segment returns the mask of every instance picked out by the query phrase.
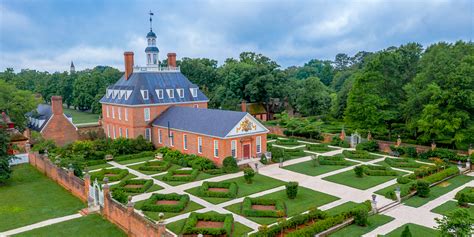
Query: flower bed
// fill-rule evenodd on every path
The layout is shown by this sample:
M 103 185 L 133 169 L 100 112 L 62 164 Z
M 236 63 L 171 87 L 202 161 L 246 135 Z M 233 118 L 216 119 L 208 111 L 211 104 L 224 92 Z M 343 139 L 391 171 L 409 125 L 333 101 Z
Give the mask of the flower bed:
M 234 220 L 232 214 L 205 213 L 198 213 L 192 212 L 184 224 L 182 234 L 186 235 L 187 234 L 199 234 L 215 236 L 220 236 L 224 235 L 227 236 L 231 236 L 233 224 Z M 208 225 L 205 224 L 200 226 L 198 222 L 204 222 L 208 224 Z M 223 224 L 217 225 L 211 225 L 220 223 L 219 222 Z
M 457 201 L 460 198 L 461 194 L 465 194 L 467 198 L 467 202 L 470 203 L 474 203 L 474 187 L 467 187 L 456 193 L 455 198 Z
M 118 188 L 119 188 L 126 192 L 131 193 L 143 193 L 150 188 L 153 184 L 153 180 L 135 179 L 129 179 L 131 180 L 126 180 L 122 181 L 118 184 Z
M 211 182 L 205 181 L 199 189 L 198 191 L 198 195 L 201 196 L 208 197 L 229 198 L 235 198 L 237 195 L 238 191 L 238 187 L 236 183 L 234 182 Z M 222 190 L 217 190 L 217 189 L 221 189 Z
M 177 213 L 183 211 L 186 207 L 189 201 L 190 200 L 189 195 L 182 195 L 174 193 L 170 194 L 154 194 L 148 199 L 145 202 L 141 208 L 141 210 L 145 211 L 158 212 L 170 212 Z M 159 201 L 176 201 L 176 203 L 161 204 L 157 204 L 160 202 Z
M 139 167 L 139 170 L 146 171 L 165 171 L 171 166 L 170 162 L 162 161 L 148 161 L 143 164 L 143 165 Z
M 361 150 L 357 151 L 351 151 L 345 150 L 344 152 L 343 150 L 343 155 L 348 158 L 353 159 L 369 159 L 369 160 L 378 158 L 378 156 L 370 154 L 369 152 Z
M 254 217 L 273 217 L 277 218 L 285 216 L 285 205 L 283 201 L 274 199 L 256 198 L 252 198 L 246 197 L 242 204 L 242 212 L 245 216 Z M 265 210 L 264 206 L 275 207 L 270 209 Z M 263 207 L 260 209 L 255 208 L 256 205 Z
M 402 167 L 411 168 L 418 168 L 422 166 L 423 166 L 423 164 L 415 162 L 413 159 L 405 158 L 396 158 L 398 159 L 390 158 L 385 158 L 384 162 L 385 161 L 388 164 L 393 167 L 397 167 L 404 168 Z
M 108 177 L 109 182 L 119 181 L 120 180 L 127 176 L 129 173 L 129 171 L 125 169 L 103 169 L 99 171 L 91 173 L 91 180 L 93 180 L 98 179 L 96 180 L 101 181 L 105 178 L 103 177 Z
M 371 176 L 396 176 L 398 175 L 396 171 L 393 170 L 389 167 L 382 166 L 368 165 L 363 165 L 364 173 L 365 174 Z
M 331 151 L 336 149 L 334 149 L 329 147 L 325 144 L 307 144 L 306 147 L 307 150 L 315 152 L 326 152 Z
M 195 180 L 197 176 L 199 173 L 199 171 L 195 169 L 191 170 L 172 170 L 168 171 L 168 173 L 162 177 L 162 180 L 165 181 L 176 181 L 189 182 Z
M 345 161 L 344 156 L 340 155 L 336 155 L 334 156 L 318 156 L 318 160 L 320 165 L 330 165 L 343 166 L 347 166 L 351 164 L 346 160 Z

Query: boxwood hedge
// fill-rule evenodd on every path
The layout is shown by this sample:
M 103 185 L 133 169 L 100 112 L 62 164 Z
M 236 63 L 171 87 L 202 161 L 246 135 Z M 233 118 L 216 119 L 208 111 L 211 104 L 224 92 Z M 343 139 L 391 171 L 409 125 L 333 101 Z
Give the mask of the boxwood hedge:
M 457 201 L 460 198 L 461 194 L 465 194 L 467 198 L 467 202 L 472 203 L 474 203 L 474 187 L 467 187 L 456 193 L 455 198 Z
M 320 165 L 330 165 L 343 166 L 347 166 L 351 164 L 346 160 L 345 160 L 343 155 L 336 155 L 334 156 L 318 156 L 318 160 Z
M 343 150 L 343 155 L 348 158 L 353 159 L 374 159 L 378 158 L 378 156 L 370 154 L 369 152 L 361 150 L 356 151 L 352 151 L 346 150 L 344 152 Z
M 125 180 L 120 182 L 118 185 L 118 187 L 126 192 L 131 193 L 143 193 L 150 188 L 153 184 L 153 180 L 135 179 L 128 179 L 130 180 Z M 141 187 L 125 187 L 128 185 L 141 185 Z
M 198 191 L 198 195 L 204 197 L 208 197 L 227 198 L 234 198 L 237 196 L 238 190 L 238 185 L 234 182 L 211 182 L 205 181 L 199 189 Z M 210 191 L 209 188 L 225 188 L 229 190 L 226 192 L 222 192 Z
M 106 169 L 104 168 L 99 171 L 91 173 L 91 180 L 93 180 L 98 179 L 96 180 L 101 181 L 105 178 L 103 177 L 108 177 L 109 182 L 119 181 L 129 174 L 129 171 L 126 169 Z M 109 174 L 113 174 L 109 176 L 106 175 Z
M 184 224 L 182 234 L 200 234 L 207 235 L 220 236 L 224 235 L 230 237 L 232 233 L 233 226 L 234 220 L 232 214 L 207 213 L 200 213 L 192 212 Z M 206 221 L 219 222 L 223 222 L 224 224 L 222 228 L 200 228 L 196 227 L 198 221 Z
M 281 200 L 276 199 L 256 198 L 251 198 L 247 197 L 243 199 L 242 208 L 242 212 L 245 216 L 254 217 L 272 217 L 279 218 L 285 216 L 285 203 Z M 257 210 L 252 208 L 252 205 L 258 205 L 275 206 L 275 210 Z
M 404 168 L 402 167 L 413 168 L 418 168 L 422 166 L 423 166 L 423 164 L 415 162 L 413 159 L 407 158 L 385 158 L 386 159 L 384 161 L 388 164 L 393 167 L 397 167 Z
M 145 201 L 141 208 L 141 210 L 145 211 L 156 212 L 170 212 L 177 213 L 183 211 L 186 207 L 190 199 L 188 194 L 183 195 L 174 193 L 168 194 L 158 194 L 154 193 L 150 198 Z M 175 204 L 165 205 L 160 205 L 156 204 L 156 202 L 162 200 L 178 201 L 179 202 Z
M 199 173 L 200 172 L 196 169 L 191 169 L 193 170 L 171 170 L 167 172 L 167 174 L 162 177 L 162 180 L 165 181 L 178 181 L 187 182 L 194 181 L 198 175 Z M 184 176 L 179 176 L 182 175 Z
M 393 170 L 389 167 L 382 166 L 368 165 L 364 165 L 362 166 L 364 169 L 364 174 L 371 176 L 396 176 L 398 175 L 396 171 Z
M 125 155 L 114 157 L 115 162 L 116 161 L 120 161 L 136 159 L 144 158 L 148 157 L 152 158 L 155 156 L 155 152 L 153 151 L 145 151 L 135 154 Z
M 139 167 L 139 170 L 146 171 L 165 171 L 171 166 L 170 162 L 164 161 L 148 161 L 143 164 L 143 165 Z

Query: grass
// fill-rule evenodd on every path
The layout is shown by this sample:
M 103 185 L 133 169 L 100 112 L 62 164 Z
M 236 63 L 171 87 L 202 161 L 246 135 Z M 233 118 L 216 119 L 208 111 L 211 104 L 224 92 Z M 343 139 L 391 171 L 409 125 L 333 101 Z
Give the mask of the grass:
M 385 215 L 375 214 L 377 215 L 370 216 L 368 219 L 368 225 L 364 227 L 353 224 L 341 229 L 334 233 L 329 236 L 336 237 L 344 237 L 361 236 L 372 231 L 378 227 L 383 225 L 393 220 L 394 218 Z
M 122 179 L 118 181 L 109 181 L 109 183 L 116 182 L 118 182 L 130 179 L 136 178 L 137 176 L 133 174 L 130 173 Z M 102 184 L 103 182 L 103 180 L 97 180 L 99 184 Z M 96 180 L 92 180 L 92 176 L 91 178 L 91 182 L 93 182 Z M 94 172 L 89 173 L 92 175 Z M 98 172 L 97 170 L 96 172 Z
M 391 167 L 404 170 L 411 171 L 413 171 L 418 168 L 404 167 L 395 167 L 391 166 L 387 163 L 385 161 L 381 161 L 376 163 L 374 164 L 376 164 L 387 167 Z
M 45 220 L 70 215 L 75 213 L 87 206 L 67 191 L 53 181 L 42 174 L 32 166 L 28 164 L 22 164 L 13 167 L 12 178 L 4 185 L 0 187 L 0 196 L 2 201 L 0 203 L 0 232 L 21 227 Z
M 89 171 L 94 170 L 105 168 L 111 167 L 113 166 L 107 163 L 103 163 L 105 164 L 102 164 L 90 166 L 87 167 Z
M 414 196 L 406 200 L 403 204 L 414 207 L 419 207 L 425 204 L 430 201 L 435 199 L 441 196 L 470 181 L 474 178 L 470 176 L 460 175 L 455 177 L 433 187 L 431 187 L 429 195 L 427 198 L 422 198 L 418 196 Z
M 49 237 L 60 237 L 64 236 L 73 237 L 105 236 L 115 236 L 113 237 L 128 236 L 122 230 L 99 215 L 97 214 L 90 214 L 92 215 L 85 216 L 75 219 L 51 225 L 18 234 L 13 236 L 24 237 L 42 237 L 40 236 Z
M 144 174 L 149 175 L 154 175 L 160 173 L 164 173 L 168 171 L 148 171 L 140 170 L 139 168 L 145 165 L 145 163 L 140 163 L 142 164 L 139 164 L 128 166 L 128 168 L 132 169 Z M 169 170 L 174 169 L 181 168 L 180 166 L 176 165 L 171 165 L 169 169 L 166 170 Z
M 397 176 L 372 176 L 364 175 L 362 178 L 356 177 L 355 173 L 352 169 L 348 171 L 344 172 L 338 174 L 323 178 L 325 180 L 355 188 L 365 190 L 391 180 L 397 178 Z M 404 172 L 396 171 L 400 175 L 405 174 Z
M 74 124 L 91 123 L 97 123 L 99 119 L 99 114 L 95 114 L 87 112 L 84 112 L 76 110 L 64 108 L 64 113 L 67 114 L 71 115 Z
M 350 201 L 329 209 L 324 212 L 326 212 L 331 215 L 337 215 L 345 211 L 347 211 L 361 204 L 359 203 L 357 203 Z
M 422 226 L 410 223 L 409 223 L 399 227 L 386 235 L 382 235 L 385 237 L 400 237 L 403 231 L 408 224 L 412 236 L 416 237 L 421 236 L 439 236 L 439 232 L 437 230 Z
M 459 206 L 457 201 L 454 201 L 450 200 L 431 210 L 431 212 L 443 215 L 445 215 L 457 208 L 463 208 Z M 473 217 L 474 219 L 474 206 L 472 205 L 471 204 L 469 208 L 467 208 L 472 218 Z
M 134 159 L 125 160 L 121 161 L 115 161 L 118 163 L 123 165 L 127 165 L 139 162 L 151 160 L 156 159 L 152 156 L 148 156 L 150 157 L 145 157 Z
M 189 202 L 185 209 L 182 211 L 178 213 L 167 212 L 163 212 L 164 216 L 165 219 L 173 217 L 179 215 L 197 210 L 204 208 L 204 207 L 199 204 L 192 201 L 189 201 Z M 158 214 L 159 216 L 159 212 L 157 212 L 143 211 L 144 214 L 150 218 L 154 220 L 158 220 L 159 219 Z M 136 209 L 141 209 L 146 200 L 144 200 L 136 203 L 135 206 Z
M 268 177 L 260 174 L 256 174 L 254 178 L 252 184 L 247 184 L 242 176 L 240 177 L 223 181 L 221 182 L 236 182 L 238 186 L 238 193 L 237 198 L 247 196 L 251 194 L 274 188 L 281 186 L 285 184 L 285 182 Z M 202 197 L 201 198 L 211 203 L 216 204 L 223 203 L 232 199 L 226 198 Z M 199 197 L 198 192 L 199 187 L 189 189 L 184 191 Z
M 313 167 L 312 165 L 312 161 L 305 161 L 307 162 L 303 162 L 284 167 L 284 169 L 311 176 L 316 176 L 333 171 L 349 167 L 347 166 L 323 165 L 321 165 L 317 167 Z M 346 161 L 349 163 L 347 164 L 353 165 L 358 164 L 358 163 L 350 161 Z
M 167 174 L 157 175 L 159 176 L 153 176 L 153 178 L 154 178 L 168 184 L 172 186 L 177 186 L 188 183 L 196 181 L 203 180 L 219 176 L 224 175 L 227 173 L 222 174 L 218 174 L 214 175 L 210 174 L 200 171 L 198 175 L 195 180 L 189 182 L 179 181 L 163 181 L 161 178 Z
M 283 200 L 285 203 L 288 217 L 296 215 L 313 208 L 319 207 L 328 203 L 338 200 L 340 198 L 319 192 L 303 187 L 299 187 L 297 197 L 292 200 L 287 198 L 286 190 L 279 191 L 262 196 L 260 198 L 276 199 Z M 252 217 L 245 217 L 259 224 L 270 224 L 276 222 L 278 218 Z M 237 203 L 224 208 L 242 216 L 241 207 L 242 203 Z
M 254 230 L 238 222 L 234 222 L 234 226 L 232 235 L 230 236 L 238 237 L 245 236 L 250 232 Z M 178 221 L 170 223 L 166 225 L 167 229 L 178 235 L 181 234 L 182 229 L 187 219 L 183 219 Z M 210 213 L 216 213 L 214 212 L 207 212 Z
M 375 193 L 380 195 L 385 196 L 385 195 L 387 192 L 396 190 L 397 187 L 401 185 L 397 183 L 392 185 L 391 185 L 382 189 L 376 191 Z

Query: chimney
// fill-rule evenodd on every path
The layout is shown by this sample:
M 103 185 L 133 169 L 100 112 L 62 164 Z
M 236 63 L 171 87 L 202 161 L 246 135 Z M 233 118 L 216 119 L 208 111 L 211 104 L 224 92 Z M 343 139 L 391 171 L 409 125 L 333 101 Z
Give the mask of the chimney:
M 174 68 L 178 67 L 176 65 L 176 53 L 168 53 L 167 55 L 168 67 L 170 68 Z
M 241 108 L 242 112 L 247 112 L 247 105 L 245 100 L 242 100 L 241 104 Z
M 55 115 L 61 115 L 63 114 L 63 110 L 62 97 L 60 96 L 53 96 L 51 97 L 52 113 Z
M 134 53 L 132 52 L 126 52 L 124 53 L 125 71 L 125 79 L 128 80 L 130 76 L 133 72 L 134 60 Z

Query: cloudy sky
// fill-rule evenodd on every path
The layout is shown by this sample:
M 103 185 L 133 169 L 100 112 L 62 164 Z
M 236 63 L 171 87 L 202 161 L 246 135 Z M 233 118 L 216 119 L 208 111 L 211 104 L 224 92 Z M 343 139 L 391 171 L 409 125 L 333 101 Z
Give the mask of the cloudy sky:
M 101 1 L 83 0 L 79 1 L 65 0 L 0 0 L 0 71 L 12 66 L 16 71 L 25 68 L 45 70 L 52 72 L 68 70 L 70 60 L 74 61 L 77 69 L 91 68 L 97 65 L 109 65 L 123 70 L 123 51 L 134 50 L 136 63 L 143 65 L 145 61 L 144 49 L 146 44 L 145 35 L 149 31 L 148 10 L 155 12 L 153 30 L 157 33 L 161 59 L 169 52 L 176 52 L 179 57 L 204 57 L 216 59 L 221 63 L 228 57 L 237 57 L 241 51 L 254 51 L 266 55 L 275 60 L 283 67 L 302 64 L 311 59 L 333 59 L 337 53 L 353 54 L 359 51 L 375 51 L 409 42 L 418 42 L 425 46 L 440 41 L 472 40 L 474 33 L 474 5 L 472 0 L 387 0 L 383 1 L 303 0 L 294 1 L 268 0 L 169 0 L 137 1 L 115 0 Z

